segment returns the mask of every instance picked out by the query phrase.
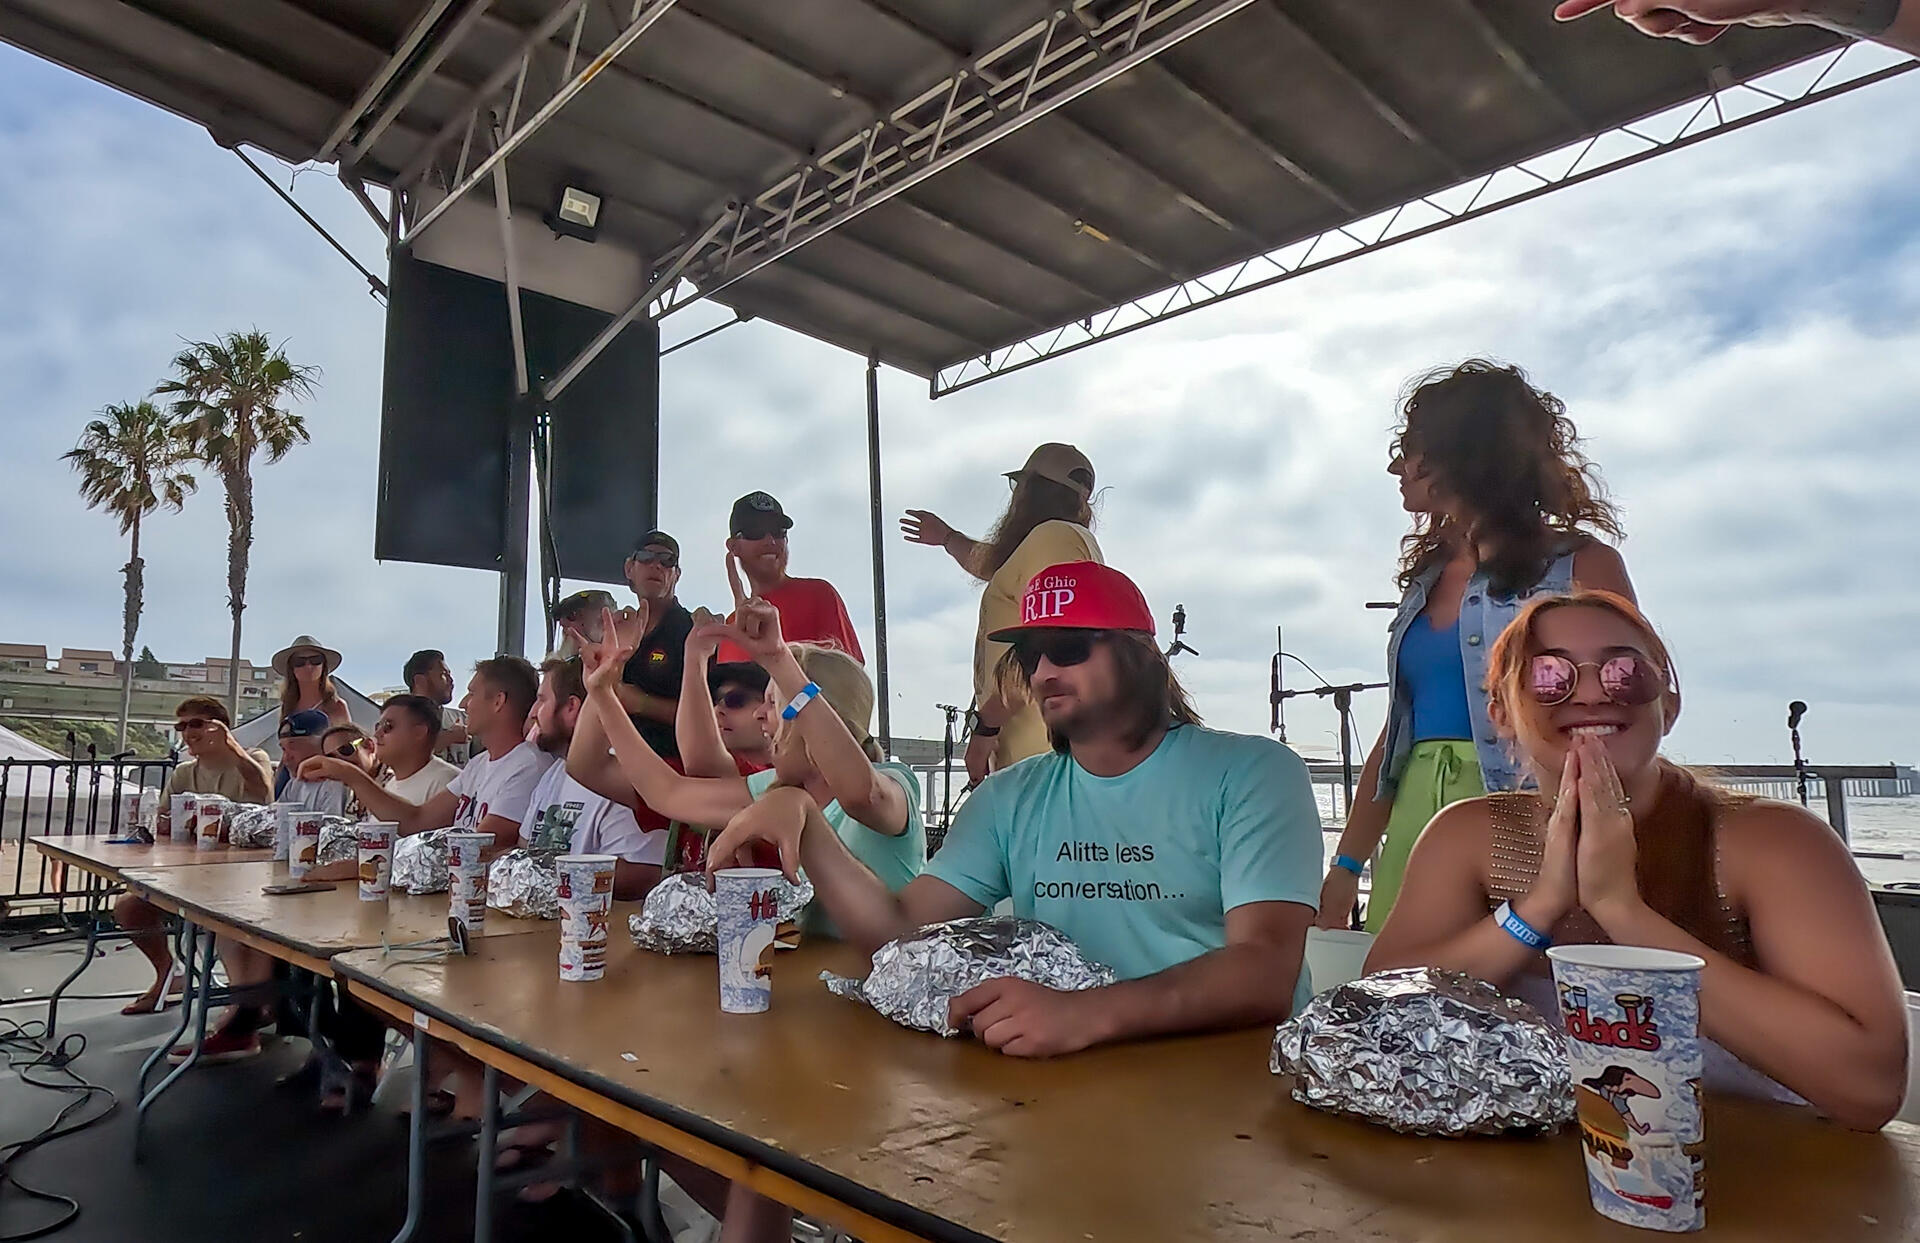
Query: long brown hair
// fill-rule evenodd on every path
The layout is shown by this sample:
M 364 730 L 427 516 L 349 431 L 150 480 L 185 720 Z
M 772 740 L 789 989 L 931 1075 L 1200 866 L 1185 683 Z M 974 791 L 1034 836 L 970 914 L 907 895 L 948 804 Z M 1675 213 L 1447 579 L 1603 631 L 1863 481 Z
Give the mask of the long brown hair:
M 1415 514 L 1412 530 L 1402 539 L 1398 581 L 1403 591 L 1464 540 L 1491 550 L 1483 567 L 1495 592 L 1511 597 L 1536 583 L 1566 542 L 1600 535 L 1624 539 L 1621 521 L 1596 467 L 1579 449 L 1579 436 L 1560 399 L 1532 385 L 1522 369 L 1473 358 L 1451 369 L 1439 369 L 1415 380 L 1404 402 L 1392 450 L 1395 460 L 1418 459 L 1423 475 L 1453 503 L 1471 510 L 1464 530 L 1456 529 L 1456 520 L 1429 513 Z
M 980 544 L 975 568 L 985 577 L 990 577 L 1008 561 L 1019 546 L 1036 527 L 1047 521 L 1062 520 L 1090 528 L 1094 520 L 1090 500 L 1077 489 L 1034 474 L 1023 474 L 1015 484 L 1007 508 Z M 1090 491 L 1094 485 L 1090 476 L 1085 483 Z
M 1637 889 L 1651 908 L 1718 951 L 1745 956 L 1730 934 L 1717 874 L 1716 827 L 1727 810 L 1751 799 L 1717 786 L 1669 760 L 1656 758 L 1660 784 L 1653 808 L 1635 819 Z M 1530 601 L 1490 649 L 1487 688 L 1502 735 L 1511 743 L 1517 739 L 1516 722 L 1524 720 L 1538 732 L 1545 732 L 1547 712 L 1529 693 L 1531 658 L 1539 648 L 1534 636 L 1539 619 L 1551 612 L 1571 608 L 1593 608 L 1613 614 L 1640 633 L 1646 657 L 1665 672 L 1665 689 L 1659 704 L 1668 725 L 1679 716 L 1681 690 L 1668 647 L 1636 604 L 1611 591 L 1587 590 Z
M 283 680 L 280 692 L 283 719 L 296 711 L 299 699 L 299 683 L 289 663 L 288 672 Z M 320 698 L 316 707 L 321 709 L 340 698 L 331 673 L 324 663 L 325 654 L 321 652 L 323 659 L 322 672 L 319 684 Z M 289 662 L 296 652 L 289 652 Z
M 1125 741 L 1134 750 L 1143 745 L 1156 729 L 1204 724 L 1168 659 L 1150 635 L 1129 631 L 1100 631 L 1097 635 L 1108 642 L 1113 655 L 1120 698 L 1135 714 Z M 1020 705 L 1029 701 L 1028 681 L 1018 661 L 1017 644 L 1003 655 L 995 673 L 1001 693 L 1009 704 Z M 1048 730 L 1053 751 L 1064 755 L 1070 750 L 1068 740 L 1057 731 Z

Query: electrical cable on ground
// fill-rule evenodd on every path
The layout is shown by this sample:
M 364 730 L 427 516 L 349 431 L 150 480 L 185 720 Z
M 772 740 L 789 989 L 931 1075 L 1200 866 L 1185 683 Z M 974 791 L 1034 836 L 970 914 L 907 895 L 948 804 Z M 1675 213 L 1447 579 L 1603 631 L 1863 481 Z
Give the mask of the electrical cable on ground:
M 0 1143 L 0 1199 L 11 1189 L 32 1200 L 62 1207 L 57 1218 L 22 1232 L 0 1234 L 0 1243 L 19 1243 L 48 1236 L 67 1227 L 80 1216 L 82 1206 L 74 1198 L 28 1186 L 14 1174 L 14 1165 L 25 1156 L 51 1142 L 99 1124 L 118 1111 L 120 1102 L 115 1092 L 85 1080 L 69 1067 L 86 1050 L 85 1036 L 72 1032 L 50 1047 L 45 1043 L 43 1023 L 22 1024 L 0 1017 L 0 1054 L 25 1084 L 47 1090 L 77 1094 L 37 1133 L 25 1139 Z M 74 1123 L 67 1120 L 97 1096 L 105 1096 L 107 1107 Z M 53 1082 L 32 1076 L 27 1072 L 43 1067 L 66 1077 L 70 1082 Z M 22 1052 L 33 1054 L 22 1062 Z

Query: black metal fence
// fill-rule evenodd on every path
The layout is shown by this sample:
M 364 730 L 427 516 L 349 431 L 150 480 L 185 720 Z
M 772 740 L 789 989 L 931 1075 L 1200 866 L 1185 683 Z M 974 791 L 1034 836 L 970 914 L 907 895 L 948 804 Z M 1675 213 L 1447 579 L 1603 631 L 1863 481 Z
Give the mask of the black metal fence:
M 81 879 L 65 875 L 29 844 L 35 836 L 122 836 L 132 825 L 144 790 L 155 804 L 177 760 L 173 757 L 145 758 L 130 756 L 103 758 L 90 754 L 62 760 L 0 759 L 0 917 L 14 918 L 31 911 L 59 915 L 67 899 L 81 896 Z

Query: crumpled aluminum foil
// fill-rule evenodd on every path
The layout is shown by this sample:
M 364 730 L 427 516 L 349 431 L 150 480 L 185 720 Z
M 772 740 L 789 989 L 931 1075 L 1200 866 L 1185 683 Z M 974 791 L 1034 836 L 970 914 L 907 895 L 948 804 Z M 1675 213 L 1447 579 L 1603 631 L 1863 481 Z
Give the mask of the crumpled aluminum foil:
M 872 957 L 872 970 L 863 982 L 822 972 L 821 978 L 834 994 L 865 1002 L 900 1025 L 950 1037 L 960 1034 L 948 1021 L 950 1001 L 989 979 L 1012 977 L 1027 980 L 1061 991 L 1078 991 L 1114 984 L 1113 970 L 1088 958 L 1062 931 L 1042 922 L 1008 916 L 983 916 L 936 923 L 880 947 Z
M 1278 1027 L 1272 1046 L 1270 1071 L 1294 1076 L 1293 1098 L 1316 1109 L 1355 1116 L 1406 1133 L 1447 1136 L 1499 1133 L 1512 1130 L 1552 1131 L 1571 1119 L 1574 1106 L 1562 1032 L 1531 1007 L 1466 974 L 1433 968 L 1407 968 L 1377 973 L 1316 995 L 1303 1011 Z
M 714 894 L 708 890 L 704 872 L 684 872 L 665 877 L 646 897 L 641 912 L 629 917 L 629 930 L 636 947 L 660 953 L 717 953 L 717 904 Z M 782 943 L 797 944 L 797 929 L 790 931 L 784 926 L 794 923 L 815 894 L 811 883 L 803 876 L 797 884 L 782 879 L 777 882 L 777 911 Z
M 277 829 L 278 812 L 276 806 L 270 805 L 237 805 L 230 809 L 228 823 L 230 845 L 239 848 L 265 848 L 274 846 Z
M 347 817 L 329 816 L 323 819 L 314 867 L 344 862 L 355 862 L 358 858 L 358 821 Z
M 557 890 L 557 873 L 555 861 L 563 852 L 559 850 L 519 847 L 506 852 L 494 860 L 489 870 L 487 902 L 489 907 L 512 917 L 558 920 L 561 914 Z
M 438 829 L 399 838 L 395 843 L 391 863 L 390 883 L 393 888 L 417 895 L 450 891 L 450 873 L 446 836 L 450 830 Z

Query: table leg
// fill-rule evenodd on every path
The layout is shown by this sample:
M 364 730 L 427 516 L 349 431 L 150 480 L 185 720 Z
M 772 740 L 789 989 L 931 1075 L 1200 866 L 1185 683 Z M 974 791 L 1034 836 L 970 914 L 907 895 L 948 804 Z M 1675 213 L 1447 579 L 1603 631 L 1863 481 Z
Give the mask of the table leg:
M 184 983 L 179 1024 L 165 1042 L 155 1049 L 142 1065 L 136 1087 L 136 1096 L 143 1096 L 146 1090 L 146 1081 L 153 1068 L 166 1053 L 184 1037 L 193 1011 L 193 973 L 191 966 L 195 948 L 195 927 L 187 922 L 182 929 L 176 949 L 176 967 L 182 970 Z
M 649 1156 L 643 1164 L 643 1188 L 637 1205 L 640 1225 L 648 1243 L 674 1243 L 661 1210 L 660 1195 L 661 1165 L 657 1156 Z
M 412 1109 L 409 1128 L 407 1191 L 408 1203 L 406 1218 L 392 1243 L 409 1243 L 420 1223 L 424 1211 L 425 1190 L 426 1138 L 428 1126 L 428 1050 L 431 1042 L 424 1031 L 416 1027 L 412 1034 L 414 1082 L 412 1089 Z
M 191 1008 L 198 1001 L 194 1038 L 186 1059 L 176 1067 L 139 1102 L 136 1115 L 135 1132 L 136 1161 L 139 1157 L 143 1122 L 152 1105 L 183 1075 L 197 1064 L 206 1035 L 211 999 L 216 939 L 208 934 L 203 958 L 199 966 L 197 983 L 190 988 L 186 1003 Z
M 102 883 L 100 878 L 89 872 L 87 903 L 84 918 L 86 922 L 86 938 L 81 961 L 74 969 L 53 991 L 49 999 L 46 1024 L 48 1044 L 57 1042 L 57 1012 L 63 994 L 92 963 L 98 942 L 99 922 L 97 907 L 97 893 Z
M 474 1222 L 474 1243 L 492 1243 L 492 1216 L 499 1121 L 499 1072 L 493 1065 L 487 1065 L 483 1073 L 481 1122 L 477 1159 L 476 1196 Z

